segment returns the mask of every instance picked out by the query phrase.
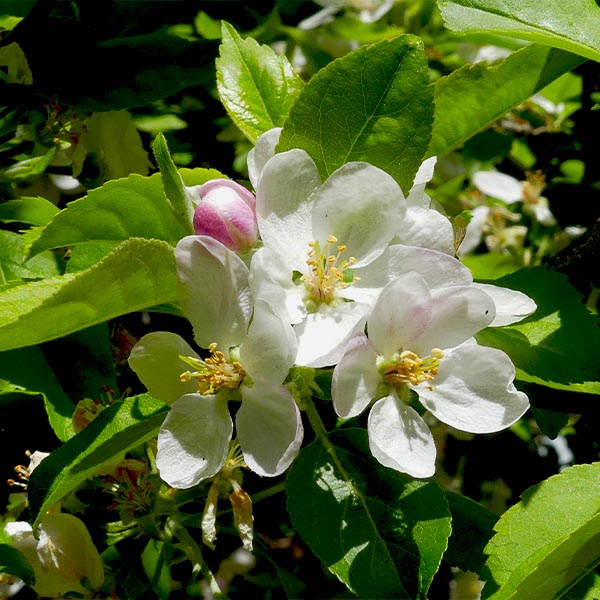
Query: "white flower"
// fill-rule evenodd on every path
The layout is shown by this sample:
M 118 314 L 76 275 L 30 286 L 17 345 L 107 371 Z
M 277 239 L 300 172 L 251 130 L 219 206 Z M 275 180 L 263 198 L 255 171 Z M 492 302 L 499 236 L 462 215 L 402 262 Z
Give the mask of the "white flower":
M 425 187 L 432 177 L 437 158 L 431 157 L 423 162 L 418 171 L 407 199 L 407 213 L 393 241 L 401 244 L 429 248 L 454 255 L 454 237 L 452 225 L 440 206 L 435 203 L 425 192 Z
M 298 25 L 298 29 L 309 30 L 324 25 L 332 21 L 335 14 L 344 8 L 348 8 L 358 12 L 358 16 L 360 20 L 366 23 L 371 23 L 377 21 L 391 9 L 397 0 L 313 0 L 318 4 L 324 8 L 310 17 L 301 21 Z
M 527 396 L 514 387 L 515 368 L 507 355 L 499 350 L 477 345 L 472 336 L 492 322 L 495 312 L 493 300 L 486 294 L 473 286 L 431 288 L 417 272 L 404 275 L 387 285 L 380 295 L 367 321 L 368 336 L 361 333 L 353 338 L 334 371 L 332 385 L 332 398 L 337 415 L 346 418 L 359 415 L 375 400 L 368 417 L 369 446 L 374 456 L 381 464 L 416 477 L 428 477 L 434 475 L 436 450 L 434 440 L 423 418 L 410 406 L 411 390 L 417 393 L 422 406 L 443 422 L 457 429 L 473 433 L 489 433 L 504 429 L 519 419 L 529 407 Z
M 527 173 L 527 179 L 522 182 L 508 175 L 495 171 L 479 171 L 474 174 L 473 183 L 482 193 L 510 204 L 522 202 L 525 211 L 530 213 L 540 223 L 547 226 L 552 226 L 556 224 L 556 219 L 549 209 L 548 200 L 541 195 L 545 185 L 544 176 L 540 173 Z
M 65 513 L 48 513 L 41 519 L 37 539 L 33 534 L 31 525 L 23 521 L 8 522 L 4 528 L 7 534 L 12 538 L 14 546 L 23 553 L 30 563 L 34 571 L 35 581 L 32 587 L 39 596 L 55 598 L 69 592 L 75 592 L 85 595 L 91 590 L 99 587 L 104 579 L 103 565 L 99 554 L 84 523 L 75 516 Z
M 521 216 L 510 211 L 504 207 L 496 206 L 492 207 L 486 206 L 477 206 L 472 209 L 472 220 L 467 224 L 465 235 L 457 251 L 458 256 L 464 256 L 477 248 L 484 236 L 486 245 L 490 252 L 507 253 L 512 249 L 522 248 L 528 230 L 526 226 L 520 225 L 509 225 L 508 223 L 520 221 Z
M 266 303 L 258 301 L 253 304 L 248 282 L 248 268 L 236 254 L 214 239 L 203 236 L 190 236 L 181 240 L 176 249 L 180 305 L 193 326 L 195 342 L 210 352 L 202 357 L 175 333 L 157 332 L 146 335 L 133 348 L 129 362 L 151 394 L 172 406 L 159 432 L 157 463 L 162 479 L 175 488 L 187 488 L 218 473 L 226 460 L 233 431 L 233 424 L 228 407 L 228 400 L 242 400 L 236 415 L 236 432 L 247 466 L 260 475 L 274 476 L 283 472 L 297 455 L 303 436 L 301 417 L 293 396 L 282 384 L 295 359 L 297 344 L 292 328 L 275 315 Z
M 268 302 L 276 313 L 294 325 L 299 343 L 296 364 L 317 367 L 336 363 L 351 335 L 362 326 L 373 299 L 387 281 L 372 287 L 368 275 L 372 264 L 383 254 L 400 225 L 407 207 L 400 187 L 387 173 L 369 164 L 361 162 L 347 163 L 335 171 L 322 184 L 315 164 L 305 151 L 297 149 L 277 154 L 267 160 L 260 138 L 256 150 L 249 160 L 251 177 L 256 182 L 257 218 L 260 235 L 264 245 L 254 256 L 251 263 L 253 295 Z

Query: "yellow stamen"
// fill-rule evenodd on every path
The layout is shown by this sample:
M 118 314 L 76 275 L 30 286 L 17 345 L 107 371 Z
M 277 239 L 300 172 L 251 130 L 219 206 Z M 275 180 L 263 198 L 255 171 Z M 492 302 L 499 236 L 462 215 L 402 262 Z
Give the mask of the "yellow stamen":
M 406 384 L 410 384 L 416 386 L 422 383 L 433 381 L 439 371 L 439 367 L 443 354 L 439 348 L 433 348 L 429 356 L 421 357 L 415 353 L 407 350 L 403 351 L 390 362 L 383 365 L 383 376 L 386 383 L 395 387 Z M 433 390 L 433 386 L 429 385 L 428 388 Z
M 533 205 L 537 204 L 544 188 L 546 187 L 545 176 L 542 171 L 539 170 L 534 172 L 526 172 L 527 180 L 522 182 L 523 190 L 523 203 Z
M 203 395 L 215 394 L 222 388 L 237 389 L 242 382 L 246 374 L 241 365 L 238 361 L 228 361 L 223 352 L 217 350 L 217 344 L 213 343 L 208 347 L 211 355 L 204 360 L 191 357 L 179 356 L 185 363 L 195 368 L 197 370 L 183 372 L 180 376 L 181 382 L 188 382 L 196 378 L 199 393 Z
M 315 241 L 309 243 L 308 257 L 306 262 L 309 268 L 309 274 L 300 277 L 308 292 L 305 300 L 316 304 L 332 302 L 335 298 L 336 290 L 342 289 L 359 280 L 358 276 L 353 278 L 350 273 L 346 273 L 356 261 L 356 257 L 350 257 L 342 260 L 342 254 L 347 251 L 347 245 L 338 243 L 338 239 L 330 234 L 322 251 L 319 242 Z M 332 247 L 336 248 L 337 252 L 332 254 Z

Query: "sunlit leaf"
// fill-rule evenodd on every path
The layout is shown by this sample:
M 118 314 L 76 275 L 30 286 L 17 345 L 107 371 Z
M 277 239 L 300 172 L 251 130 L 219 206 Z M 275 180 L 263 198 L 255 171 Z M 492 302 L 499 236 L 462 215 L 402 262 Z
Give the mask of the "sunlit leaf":
M 50 251 L 44 251 L 25 262 L 28 249 L 28 244 L 23 236 L 11 231 L 0 230 L 0 283 L 24 279 L 34 279 L 55 276 L 61 274 L 61 259 Z
M 406 194 L 410 188 L 430 140 L 433 117 L 433 87 L 429 85 L 429 75 L 422 41 L 415 36 L 406 35 L 363 47 L 331 63 L 317 73 L 305 87 L 291 110 L 284 127 L 278 147 L 278 152 L 301 147 L 314 159 L 323 180 L 345 163 L 351 161 L 366 161 L 386 171 L 395 178 Z
M 498 347 L 506 352 L 520 370 L 540 380 L 562 384 L 580 384 L 600 381 L 600 370 L 598 359 L 600 352 L 600 320 L 584 306 L 581 295 L 567 282 L 566 276 L 541 266 L 528 269 L 522 269 L 493 282 L 498 285 L 520 290 L 535 300 L 538 307 L 535 313 L 520 323 L 498 328 L 488 328 L 478 334 L 478 340 L 485 345 Z
M 141 138 L 128 111 L 123 110 L 93 113 L 85 122 L 85 130 L 78 142 L 77 152 L 74 153 L 73 170 L 73 176 L 78 177 L 81 173 L 84 158 L 88 154 L 94 154 L 100 166 L 101 175 L 104 180 L 109 180 L 122 178 L 134 173 L 147 175 L 151 166 L 147 153 L 142 144 Z
M 54 204 L 42 197 L 24 197 L 15 199 L 0 204 L 0 221 L 5 222 L 17 222 L 34 225 L 45 225 L 60 211 Z
M 569 71 L 584 61 L 581 57 L 563 51 L 536 45 L 532 45 L 515 52 L 502 62 L 492 65 L 483 62 L 463 67 L 436 81 L 435 86 L 435 103 L 436 109 L 431 142 L 427 156 L 440 156 L 459 146 L 475 134 L 491 124 L 512 108 L 525 100 L 564 73 Z
M 446 547 L 450 529 L 449 513 L 443 492 L 434 481 L 416 480 L 381 466 L 370 455 L 365 431 L 359 428 L 334 431 L 326 442 L 316 441 L 304 449 L 294 463 L 287 482 L 288 509 L 294 526 L 302 538 L 330 570 L 351 590 L 362 598 L 425 598 Z
M 10 288 L 0 294 L 0 351 L 36 344 L 66 335 L 120 315 L 176 300 L 175 281 L 175 261 L 172 247 L 165 242 L 133 238 L 124 242 L 98 263 L 83 271 L 33 282 Z
M 98 243 L 119 242 L 135 237 L 149 238 L 166 241 L 175 246 L 180 239 L 190 233 L 191 229 L 183 227 L 174 214 L 164 192 L 161 175 L 157 173 L 149 177 L 133 174 L 126 178 L 107 182 L 101 187 L 89 191 L 86 196 L 70 203 L 49 223 L 32 245 L 30 254 L 34 255 L 43 250 L 90 242 Z M 199 185 L 211 179 L 225 177 L 215 169 L 199 169 L 181 169 L 179 173 L 187 186 Z
M 533 598 L 559 598 L 600 563 L 600 513 L 598 499 L 600 495 L 600 463 L 573 466 L 529 489 L 521 495 L 522 500 L 501 516 L 495 527 L 496 533 L 484 550 L 489 556 L 481 575 L 486 582 L 481 598 L 497 600 L 529 600 Z
M 242 39 L 236 31 L 228 24 L 224 22 L 222 30 L 222 43 L 220 47 L 220 56 L 217 60 L 217 87 L 221 100 L 235 124 L 253 143 L 264 132 L 274 127 L 282 126 L 292 105 L 303 86 L 303 82 L 295 72 L 286 57 L 278 55 L 268 46 L 259 44 L 252 38 Z
M 593 0 L 545 0 L 542 11 L 539 1 L 534 0 L 439 0 L 438 4 L 447 27 L 452 30 L 460 32 L 492 32 L 528 40 L 574 53 L 592 60 L 600 61 L 600 44 L 598 38 L 600 27 L 600 9 Z
M 87 241 L 122 241 L 132 237 L 143 237 L 164 240 L 174 245 L 186 234 L 171 212 L 169 204 L 164 194 L 159 173 L 150 177 L 133 174 L 126 178 L 110 181 L 101 187 L 92 190 L 84 197 L 72 202 L 52 220 L 31 248 L 31 256 L 47 249 L 68 246 Z
M 146 394 L 142 394 L 114 404 L 103 411 L 84 429 L 61 447 L 44 459 L 31 475 L 29 486 L 30 520 L 36 529 L 40 519 L 53 505 L 87 479 L 97 473 L 101 466 L 157 435 L 160 426 L 166 414 L 167 406 Z

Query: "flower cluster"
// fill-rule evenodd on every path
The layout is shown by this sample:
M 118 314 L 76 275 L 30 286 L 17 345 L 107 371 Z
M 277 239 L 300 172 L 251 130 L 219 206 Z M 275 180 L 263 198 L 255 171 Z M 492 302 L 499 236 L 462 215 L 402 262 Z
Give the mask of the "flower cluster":
M 274 129 L 261 136 L 248 158 L 249 177 L 257 196 L 224 179 L 205 184 L 196 212 L 195 235 L 182 239 L 175 250 L 181 308 L 193 327 L 195 347 L 174 333 L 156 332 L 144 336 L 134 348 L 128 361 L 152 395 L 172 406 L 158 437 L 157 465 L 162 478 L 172 487 L 187 488 L 222 473 L 233 448 L 239 444 L 245 465 L 260 476 L 282 475 L 298 454 L 303 441 L 302 398 L 290 374 L 296 368 L 334 368 L 330 398 L 339 418 L 352 418 L 369 409 L 367 428 L 371 453 L 381 464 L 422 479 L 434 475 L 436 453 L 434 440 L 423 417 L 426 411 L 450 426 L 473 434 L 499 431 L 516 422 L 529 407 L 528 398 L 514 387 L 515 367 L 501 350 L 479 346 L 473 336 L 488 326 L 501 326 L 523 319 L 535 310 L 535 302 L 520 292 L 474 282 L 471 273 L 456 257 L 451 222 L 424 193 L 436 159 L 423 162 L 407 199 L 393 177 L 371 164 L 351 161 L 334 171 L 323 181 L 312 158 L 300 148 L 276 153 L 280 130 Z

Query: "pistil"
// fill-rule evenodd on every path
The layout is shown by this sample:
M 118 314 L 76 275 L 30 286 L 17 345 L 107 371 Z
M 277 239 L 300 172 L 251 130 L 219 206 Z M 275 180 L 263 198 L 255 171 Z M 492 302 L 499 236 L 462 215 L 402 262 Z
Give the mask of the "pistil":
M 246 374 L 241 365 L 238 361 L 228 361 L 223 352 L 217 350 L 217 344 L 213 343 L 209 345 L 210 356 L 205 359 L 200 359 L 193 357 L 180 356 L 180 359 L 187 364 L 195 368 L 197 370 L 183 372 L 180 376 L 181 382 L 188 382 L 195 378 L 198 388 L 198 392 L 203 395 L 215 394 L 222 388 L 237 389 L 242 382 Z
M 439 366 L 444 354 L 439 348 L 433 348 L 429 356 L 421 357 L 415 353 L 407 350 L 402 351 L 390 361 L 383 364 L 381 368 L 384 380 L 389 385 L 396 387 L 407 384 L 417 386 L 426 382 L 432 382 L 439 372 Z M 434 388 L 430 383 L 427 387 L 432 390 Z
M 318 241 L 310 242 L 307 262 L 309 269 L 309 274 L 300 277 L 308 291 L 306 301 L 318 304 L 325 303 L 329 304 L 335 299 L 337 290 L 342 289 L 360 279 L 352 275 L 351 268 L 356 261 L 355 257 L 341 258 L 347 250 L 346 244 L 338 244 L 338 239 L 331 234 L 322 250 Z

